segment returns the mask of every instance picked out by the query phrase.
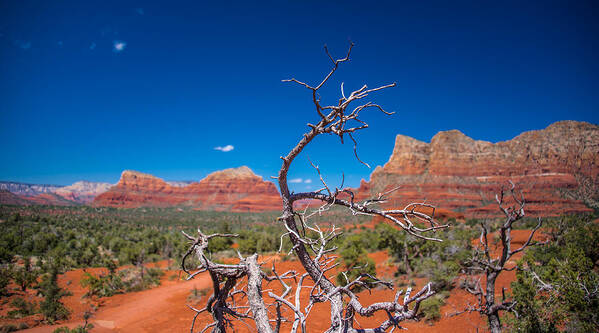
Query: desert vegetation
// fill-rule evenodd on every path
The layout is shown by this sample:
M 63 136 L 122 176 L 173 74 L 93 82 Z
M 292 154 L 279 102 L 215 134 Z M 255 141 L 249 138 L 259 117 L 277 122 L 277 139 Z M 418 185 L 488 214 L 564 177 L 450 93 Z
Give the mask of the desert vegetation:
M 536 198 L 525 198 L 514 185 L 497 193 L 494 213 L 490 219 L 438 218 L 436 207 L 424 201 L 402 203 L 401 208 L 385 206 L 390 196 L 402 189 L 385 184 L 377 184 L 380 193 L 370 197 L 343 186 L 333 187 L 323 177 L 317 164 L 310 161 L 321 182 L 320 190 L 297 193 L 289 191 L 287 175 L 296 157 L 319 135 L 329 134 L 353 145 L 355 157 L 361 164 L 355 133 L 369 127 L 362 117 L 368 110 L 393 115 L 381 106 L 365 100 L 369 95 L 396 86 L 391 84 L 369 89 L 366 85 L 347 94 L 342 83 L 337 103 L 324 105 L 318 92 L 350 57 L 353 43 L 343 58 L 336 59 L 324 48 L 332 67 L 316 85 L 293 79 L 286 80 L 308 90 L 315 108 L 315 122 L 282 159 L 282 164 L 276 179 L 280 188 L 282 212 L 230 212 L 200 211 L 184 205 L 166 208 L 135 208 L 28 206 L 0 205 L 0 262 L 1 332 L 27 328 L 24 318 L 35 318 L 35 324 L 66 323 L 73 314 L 63 301 L 71 294 L 69 287 L 58 283 L 59 276 L 74 269 L 83 269 L 83 275 L 75 283 L 85 289 L 82 298 L 96 300 L 106 299 L 121 294 L 155 288 L 164 282 L 164 268 L 179 271 L 168 279 L 189 281 L 202 275 L 210 278 L 211 288 L 194 289 L 187 299 L 191 331 L 225 332 L 243 327 L 263 332 L 309 332 L 316 311 L 324 332 L 385 332 L 403 328 L 410 321 L 423 321 L 430 329 L 445 318 L 477 313 L 489 323 L 483 328 L 492 331 L 544 332 L 567 331 L 594 332 L 599 330 L 599 228 L 594 214 L 539 219 L 526 217 L 527 203 Z M 73 328 L 59 327 L 55 332 L 88 332 L 92 327 L 93 312 L 84 312 L 84 323 Z M 461 292 L 470 294 L 467 303 L 453 305 L 453 312 L 447 309 L 451 294 Z M 385 290 L 387 299 L 370 299 L 365 296 L 380 292 Z M 510 273 L 511 287 L 497 281 Z M 384 262 L 373 259 L 375 253 L 383 253 Z M 167 262 L 159 268 L 148 263 Z
M 135 255 L 140 248 L 138 244 L 159 244 L 173 250 L 161 251 L 155 246 L 145 248 L 144 262 L 170 260 L 173 269 L 189 246 L 179 232 L 193 233 L 195 224 L 201 225 L 207 233 L 231 233 L 240 235 L 235 238 L 215 238 L 207 252 L 216 261 L 237 257 L 236 249 L 246 256 L 256 252 L 263 256 L 278 254 L 283 227 L 277 224 L 275 213 L 245 213 L 201 212 L 176 208 L 154 209 L 95 209 L 87 207 L 33 207 L 1 206 L 0 210 L 3 232 L 0 236 L 3 252 L 2 273 L 0 277 L 0 291 L 2 295 L 2 326 L 13 329 L 34 325 L 28 318 L 35 318 L 38 323 L 49 322 L 55 317 L 60 324 L 65 311 L 59 306 L 70 286 L 62 285 L 60 291 L 41 291 L 42 281 L 52 288 L 52 263 L 57 262 L 57 273 L 84 267 L 105 267 L 99 272 L 90 270 L 89 276 L 83 275 L 85 293 L 92 297 L 103 297 L 131 290 L 117 282 L 125 278 L 140 277 Z M 446 301 L 453 294 L 474 286 L 470 281 L 479 279 L 480 271 L 474 270 L 470 261 L 475 253 L 481 233 L 480 220 L 445 220 L 451 227 L 437 235 L 443 242 L 430 242 L 406 233 L 380 219 L 367 216 L 348 216 L 341 210 L 333 209 L 310 218 L 323 227 L 336 223 L 343 231 L 343 235 L 334 239 L 330 245 L 338 248 L 333 254 L 339 256 L 339 268 L 349 269 L 348 279 L 355 279 L 359 274 L 366 273 L 404 289 L 426 279 L 437 294 L 421 303 L 418 318 L 433 330 L 438 321 L 465 310 L 466 306 L 479 304 L 474 295 L 458 307 L 452 308 Z M 524 251 L 524 255 L 510 262 L 507 268 L 520 267 L 504 274 L 514 274 L 512 285 L 507 284 L 506 295 L 514 302 L 513 311 L 501 315 L 503 329 L 507 331 L 549 332 L 566 330 L 593 331 L 597 328 L 597 250 L 599 228 L 592 215 L 543 218 L 543 227 L 537 231 L 535 239 L 543 242 Z M 512 235 L 523 233 L 526 238 L 538 223 L 537 219 L 525 217 L 513 225 Z M 485 223 L 488 229 L 489 245 L 492 250 L 501 242 L 497 234 L 503 220 L 490 220 Z M 372 274 L 373 260 L 365 254 L 385 251 L 388 255 L 385 262 L 373 262 L 377 267 L 390 267 L 385 273 Z M 198 296 L 187 303 L 193 306 L 204 306 L 213 290 L 197 290 Z M 292 244 L 287 240 L 283 242 L 280 260 L 298 260 L 294 255 L 286 256 Z M 86 252 L 101 253 L 105 260 L 81 260 Z M 44 318 L 41 308 L 46 296 L 55 304 L 47 310 L 48 318 Z M 33 248 L 21 245 L 34 244 L 40 234 L 53 234 Z M 339 271 L 331 275 L 336 283 L 346 281 Z M 196 261 L 189 263 L 187 270 L 198 266 Z M 131 272 L 126 274 L 118 267 L 125 266 Z M 272 275 L 271 266 L 265 266 L 264 271 Z M 87 245 L 70 247 L 69 242 Z M 184 317 L 188 314 L 183 307 L 180 314 Z M 71 285 L 80 285 L 81 281 L 73 281 Z M 315 237 L 314 233 L 308 230 L 307 235 Z M 514 243 L 514 250 L 521 245 Z M 71 312 L 69 319 L 76 319 Z

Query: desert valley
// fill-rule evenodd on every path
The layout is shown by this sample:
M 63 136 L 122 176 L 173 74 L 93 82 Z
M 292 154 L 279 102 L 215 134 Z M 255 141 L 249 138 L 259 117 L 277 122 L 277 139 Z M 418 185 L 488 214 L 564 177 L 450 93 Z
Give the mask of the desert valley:
M 0 332 L 57 333 L 181 333 L 372 333 L 413 332 L 520 333 L 599 332 L 599 56 L 599 6 L 593 1 L 284 1 L 19 1 L 0 1 Z
M 510 180 L 521 188 L 528 202 L 527 213 L 532 216 L 557 216 L 569 213 L 591 213 L 593 207 L 598 207 L 599 161 L 599 127 L 585 122 L 562 121 L 553 124 L 545 129 L 526 132 L 508 141 L 496 143 L 473 140 L 457 130 L 440 132 L 427 143 L 402 135 L 397 135 L 394 148 L 387 163 L 374 169 L 369 180 L 362 180 L 360 187 L 352 190 L 358 198 L 366 198 L 400 185 L 400 190 L 394 192 L 386 203 L 398 206 L 405 202 L 429 201 L 442 211 L 451 211 L 454 218 L 475 218 L 498 214 L 492 202 L 494 195 Z M 1 204 L 31 205 L 40 204 L 64 206 L 84 204 L 96 207 L 134 208 L 143 207 L 190 207 L 202 210 L 241 212 L 256 212 L 275 211 L 280 208 L 280 197 L 276 185 L 255 174 L 246 166 L 213 172 L 198 182 L 186 181 L 166 181 L 145 173 L 128 170 L 124 170 L 117 185 L 80 181 L 68 186 L 25 184 L 4 181 L 0 182 Z
M 208 300 L 210 284 L 207 272 L 190 281 L 178 266 L 186 243 L 178 231 L 198 227 L 209 230 L 240 233 L 240 238 L 218 243 L 211 251 L 220 261 L 235 262 L 235 250 L 245 254 L 257 251 L 266 268 L 276 263 L 277 270 L 302 270 L 285 242 L 279 247 L 279 236 L 284 233 L 277 221 L 281 200 L 277 186 L 243 166 L 212 173 L 198 182 L 170 182 L 136 171 L 123 171 L 117 185 L 81 181 L 69 186 L 40 185 L 2 182 L 0 213 L 5 232 L 3 238 L 4 258 L 14 262 L 13 269 L 22 270 L 25 258 L 41 266 L 48 253 L 63 253 L 62 273 L 58 275 L 58 286 L 69 292 L 61 299 L 70 316 L 60 317 L 50 326 L 35 308 L 44 302 L 31 287 L 37 284 L 32 280 L 20 290 L 14 282 L 7 284 L 1 312 L 3 327 L 31 327 L 30 332 L 52 332 L 59 327 L 72 327 L 93 324 L 93 332 L 129 332 L 184 331 L 190 327 L 193 315 L 186 306 L 201 307 Z M 411 239 L 379 217 L 353 216 L 338 208 L 323 213 L 313 221 L 323 226 L 339 226 L 358 238 L 348 238 L 363 243 L 357 251 L 368 258 L 353 258 L 342 251 L 349 251 L 353 243 L 339 242 L 342 267 L 356 267 L 360 261 L 373 265 L 369 272 L 381 278 L 398 281 L 399 285 L 421 287 L 429 280 L 438 280 L 440 297 L 426 306 L 421 321 L 401 323 L 411 330 L 444 332 L 450 327 L 472 332 L 486 328 L 486 321 L 479 313 L 463 311 L 477 300 L 464 287 L 468 278 L 480 273 L 469 271 L 464 258 L 476 248 L 478 236 L 477 221 L 494 221 L 503 217 L 493 197 L 512 182 L 524 197 L 526 217 L 545 219 L 547 227 L 535 235 L 535 240 L 546 240 L 552 224 L 571 215 L 595 219 L 599 189 L 599 126 L 583 122 L 560 121 L 542 130 L 525 132 L 511 140 L 497 143 L 473 140 L 456 130 L 440 132 L 427 143 L 398 134 L 388 162 L 374 169 L 369 180 L 362 180 L 359 188 L 347 189 L 361 202 L 397 187 L 379 206 L 397 210 L 412 202 L 425 202 L 433 206 L 435 220 L 450 224 L 450 231 L 444 231 L 449 246 L 463 246 L 450 256 L 443 247 L 409 253 L 405 245 L 384 239 L 391 233 L 416 249 L 423 245 L 415 238 Z M 326 309 L 319 303 L 307 323 L 310 331 L 326 329 Z M 514 247 L 525 244 L 534 218 L 512 233 Z M 391 297 L 394 291 L 377 288 L 370 292 L 362 290 L 360 298 L 375 301 Z M 517 277 L 513 271 L 501 275 L 496 286 L 510 290 Z M 22 231 L 25 224 L 57 235 L 44 238 Z M 298 201 L 298 210 L 318 210 L 320 205 L 316 200 Z M 425 268 L 428 261 L 441 259 L 458 265 Z M 360 325 L 369 326 L 382 319 L 378 316 L 358 319 Z M 16 248 L 7 247 L 16 231 L 22 235 Z M 153 278 L 138 281 L 130 275 L 140 271 Z M 107 271 L 106 259 L 122 267 Z M 199 317 L 195 325 L 209 324 L 209 317 Z M 19 298 L 29 305 L 29 312 L 15 302 Z M 307 304 L 309 295 L 302 292 L 299 298 Z M 509 261 L 512 266 L 523 256 L 518 255 Z M 235 331 L 245 331 L 244 325 L 236 324 Z M 341 272 L 338 268 L 330 271 L 332 278 Z M 281 288 L 270 283 L 263 288 Z M 414 256 L 408 262 L 404 255 Z M 111 286 L 117 280 L 121 287 Z M 66 218 L 69 226 L 59 221 Z

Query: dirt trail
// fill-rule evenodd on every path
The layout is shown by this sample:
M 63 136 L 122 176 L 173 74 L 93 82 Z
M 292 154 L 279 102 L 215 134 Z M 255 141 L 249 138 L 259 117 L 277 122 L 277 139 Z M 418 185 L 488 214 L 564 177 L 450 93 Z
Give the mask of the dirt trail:
M 188 330 L 194 313 L 186 307 L 186 299 L 194 288 L 201 289 L 210 287 L 209 275 L 205 274 L 197 276 L 193 281 L 163 281 L 161 286 L 156 288 L 139 292 L 118 295 L 105 299 L 103 304 L 89 321 L 95 325 L 94 332 L 183 332 Z M 51 332 L 58 327 L 67 326 L 72 328 L 83 324 L 83 320 L 77 320 L 58 325 L 36 327 L 22 332 L 42 333 Z M 188 314 L 182 317 L 181 313 Z

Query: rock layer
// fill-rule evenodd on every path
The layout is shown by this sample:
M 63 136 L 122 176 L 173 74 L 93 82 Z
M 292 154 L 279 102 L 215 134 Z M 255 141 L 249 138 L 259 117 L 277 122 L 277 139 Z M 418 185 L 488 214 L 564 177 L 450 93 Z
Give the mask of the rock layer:
M 599 127 L 585 122 L 569 121 L 559 121 L 542 130 L 525 132 L 509 141 L 495 143 L 473 140 L 457 130 L 439 132 L 427 143 L 402 135 L 397 136 L 393 152 L 388 162 L 382 167 L 376 167 L 369 182 L 363 181 L 358 191 L 361 199 L 400 186 L 399 190 L 391 193 L 387 206 L 400 206 L 412 202 L 426 201 L 442 209 L 458 212 L 467 217 L 494 216 L 499 212 L 493 196 L 504 186 L 508 186 L 510 179 L 522 191 L 527 203 L 527 214 L 534 216 L 549 216 L 567 213 L 580 213 L 593 211 L 590 207 L 598 207 L 599 191 Z
M 150 175 L 134 171 L 124 171 L 118 183 L 106 192 L 96 197 L 93 204 L 97 206 L 105 206 L 129 208 L 148 206 L 162 207 L 175 206 L 190 206 L 205 210 L 232 211 L 236 212 L 259 211 L 268 211 L 280 209 L 280 196 L 274 184 L 263 180 L 252 172 L 248 167 L 241 167 L 214 172 L 199 182 L 195 182 L 185 186 L 173 186 L 161 179 Z

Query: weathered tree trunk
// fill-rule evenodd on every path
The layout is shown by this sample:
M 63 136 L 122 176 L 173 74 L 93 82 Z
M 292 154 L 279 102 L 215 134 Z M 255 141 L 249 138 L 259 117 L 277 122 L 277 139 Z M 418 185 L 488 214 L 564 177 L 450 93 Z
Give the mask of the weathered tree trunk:
M 295 252 L 306 271 L 309 274 L 313 281 L 318 281 L 318 283 L 325 292 L 330 293 L 336 286 L 326 278 L 320 268 L 309 255 L 304 245 L 294 234 L 290 234 L 291 241 L 295 245 L 296 249 Z M 342 325 L 341 315 L 343 311 L 343 302 L 341 294 L 338 293 L 330 297 L 331 313 L 331 328 L 326 332 L 341 332 Z M 299 234 L 293 215 L 290 215 L 285 222 L 290 229 Z M 291 205 L 290 203 L 289 208 L 290 210 Z
M 498 273 L 494 271 L 487 272 L 486 291 L 487 295 L 486 300 L 486 308 L 489 327 L 492 333 L 501 333 L 501 324 L 498 311 L 491 308 L 495 307 L 495 289 L 496 281 Z
M 488 314 L 487 318 L 488 318 L 489 327 L 492 333 L 500 333 L 502 332 L 502 328 L 498 312 L 493 312 L 495 313 Z
M 259 333 L 272 333 L 273 331 L 270 325 L 267 311 L 263 300 L 262 289 L 262 272 L 257 263 L 257 253 L 247 258 L 248 268 L 248 295 L 249 305 L 252 311 L 254 320 L 256 324 L 256 328 Z
M 407 244 L 407 239 L 404 239 L 404 256 L 405 270 L 408 277 L 411 277 L 412 273 L 412 270 L 410 264 L 408 249 Z

